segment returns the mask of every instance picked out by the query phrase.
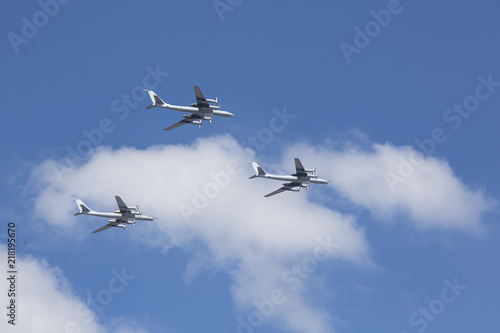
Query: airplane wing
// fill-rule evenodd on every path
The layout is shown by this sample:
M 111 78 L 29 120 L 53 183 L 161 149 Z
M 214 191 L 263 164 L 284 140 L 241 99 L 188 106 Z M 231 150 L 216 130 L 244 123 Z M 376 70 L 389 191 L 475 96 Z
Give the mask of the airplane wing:
M 279 189 L 272 192 L 264 196 L 265 197 L 269 197 L 283 192 L 287 190 L 289 190 L 284 186 Z
M 297 182 L 290 182 L 292 183 L 287 183 L 283 184 L 283 187 L 268 194 L 263 197 L 268 197 L 281 193 L 285 191 L 292 191 L 293 188 L 301 185 L 301 183 Z M 297 191 L 299 190 L 295 190 L 293 191 Z
M 295 176 L 299 177 L 304 176 L 308 176 L 308 175 L 300 160 L 298 159 L 300 158 L 295 158 L 295 163 L 296 171 Z
M 201 126 L 201 120 L 199 116 L 195 114 L 192 114 L 188 116 L 184 116 L 185 118 L 169 127 L 164 129 L 164 131 L 168 131 L 169 130 L 174 129 L 181 126 L 186 124 L 195 123 Z
M 92 232 L 93 233 L 97 233 L 108 229 L 115 226 L 117 224 L 115 223 L 108 223 L 108 224 Z
M 165 128 L 164 131 L 168 131 L 176 128 L 189 123 L 191 122 L 185 119 L 182 120 L 174 124 L 169 127 Z
M 128 216 L 124 216 L 116 218 L 115 222 L 110 222 L 110 223 L 118 225 L 121 224 L 135 223 L 135 219 L 134 215 L 126 215 Z
M 125 214 L 130 214 L 131 212 L 131 211 L 119 196 L 115 196 L 115 198 L 119 207 L 120 211 L 120 213 Z
M 200 89 L 199 86 L 195 85 L 194 88 L 197 102 L 197 106 L 200 108 L 209 108 L 209 104 L 206 100 L 206 99 Z

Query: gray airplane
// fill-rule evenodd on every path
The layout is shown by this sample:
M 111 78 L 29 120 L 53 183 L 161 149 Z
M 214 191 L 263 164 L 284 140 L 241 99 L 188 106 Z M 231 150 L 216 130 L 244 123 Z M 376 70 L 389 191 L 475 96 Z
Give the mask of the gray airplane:
M 257 174 L 249 177 L 251 179 L 258 177 L 284 181 L 289 181 L 289 183 L 284 183 L 281 188 L 266 195 L 263 197 L 269 197 L 280 193 L 286 191 L 292 191 L 299 192 L 301 188 L 309 188 L 310 183 L 323 184 L 327 184 L 331 181 L 318 178 L 316 171 L 316 169 L 305 169 L 299 159 L 295 158 L 295 162 L 296 172 L 290 175 L 273 175 L 266 172 L 255 162 L 251 162 L 252 166 Z
M 197 102 L 192 104 L 189 106 L 179 106 L 166 103 L 157 95 L 152 90 L 143 89 L 148 92 L 153 104 L 145 108 L 147 109 L 158 107 L 178 111 L 192 113 L 189 115 L 183 115 L 184 119 L 171 126 L 164 129 L 166 131 L 179 127 L 186 124 L 193 124 L 201 127 L 202 123 L 202 120 L 207 120 L 212 123 L 212 116 L 233 117 L 234 115 L 227 111 L 220 110 L 220 106 L 218 103 L 218 98 L 214 99 L 206 99 L 200 89 L 196 84 L 194 88 Z
M 74 199 L 79 209 L 79 212 L 73 215 L 82 215 L 80 214 L 103 217 L 110 218 L 113 219 L 108 220 L 108 224 L 92 232 L 97 233 L 108 229 L 112 227 L 116 227 L 125 229 L 128 224 L 135 226 L 135 220 L 148 221 L 153 221 L 157 217 L 151 217 L 144 215 L 139 210 L 139 206 L 127 206 L 119 196 L 115 196 L 119 209 L 112 213 L 108 213 L 93 211 L 87 206 L 79 199 Z

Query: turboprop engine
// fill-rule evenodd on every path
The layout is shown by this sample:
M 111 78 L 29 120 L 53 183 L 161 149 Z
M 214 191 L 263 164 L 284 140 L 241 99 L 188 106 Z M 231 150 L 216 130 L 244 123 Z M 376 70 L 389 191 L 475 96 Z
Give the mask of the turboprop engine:
M 312 168 L 314 169 L 306 169 L 304 170 L 308 173 L 311 173 L 310 177 L 315 177 L 316 179 L 317 175 L 316 168 Z
M 115 227 L 121 228 L 125 230 L 126 229 L 126 225 L 124 224 L 117 224 Z M 117 223 L 116 219 L 112 220 L 108 220 L 108 222 L 113 223 Z

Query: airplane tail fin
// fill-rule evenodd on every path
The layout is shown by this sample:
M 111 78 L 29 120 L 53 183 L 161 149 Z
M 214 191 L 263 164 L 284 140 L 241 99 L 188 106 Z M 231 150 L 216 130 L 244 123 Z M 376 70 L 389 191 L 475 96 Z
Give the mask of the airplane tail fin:
M 154 91 L 150 90 L 144 89 L 149 95 L 151 99 L 153 104 L 145 108 L 148 109 L 155 107 L 161 106 L 166 104 Z
M 263 176 L 267 174 L 256 162 L 251 162 L 253 168 L 256 174 L 248 178 L 252 179 L 261 176 Z
M 82 214 L 86 214 L 92 211 L 92 210 L 79 199 L 73 199 L 75 200 L 77 205 L 79 209 L 79 212 L 74 214 L 75 216 L 78 215 Z

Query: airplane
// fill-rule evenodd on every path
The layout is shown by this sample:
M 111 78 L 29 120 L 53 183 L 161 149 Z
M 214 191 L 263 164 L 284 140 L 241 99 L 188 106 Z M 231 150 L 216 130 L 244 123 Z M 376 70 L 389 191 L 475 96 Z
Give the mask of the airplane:
M 151 90 L 144 89 L 149 95 L 153 103 L 153 104 L 145 108 L 148 109 L 158 107 L 178 111 L 192 113 L 189 115 L 183 115 L 184 119 L 163 130 L 166 131 L 179 127 L 186 124 L 192 124 L 201 127 L 202 123 L 202 120 L 208 120 L 211 124 L 212 120 L 212 116 L 233 117 L 234 115 L 227 111 L 222 111 L 217 99 L 206 99 L 200 89 L 196 84 L 194 87 L 196 99 L 196 103 L 191 104 L 191 106 L 179 106 L 166 103 L 157 95 Z
M 251 179 L 258 177 L 284 181 L 289 181 L 289 183 L 284 183 L 281 188 L 266 195 L 263 197 L 269 197 L 280 193 L 286 191 L 292 191 L 299 192 L 301 188 L 309 188 L 310 183 L 323 184 L 327 184 L 331 181 L 318 178 L 316 171 L 316 169 L 305 169 L 302 164 L 298 157 L 294 159 L 295 162 L 296 172 L 291 174 L 290 176 L 284 175 L 276 175 L 270 174 L 265 171 L 255 162 L 251 162 L 256 174 L 248 178 Z
M 113 219 L 108 220 L 108 224 L 92 232 L 93 233 L 97 233 L 108 229 L 112 227 L 116 227 L 126 229 L 127 224 L 131 224 L 135 226 L 135 220 L 148 221 L 153 221 L 157 217 L 151 217 L 143 215 L 141 211 L 139 211 L 139 206 L 127 206 L 119 196 L 115 196 L 119 209 L 112 213 L 108 213 L 93 211 L 87 206 L 79 199 L 74 199 L 79 209 L 79 212 L 74 214 L 74 216 L 83 214 L 86 215 L 97 216 L 101 217 L 112 218 Z

